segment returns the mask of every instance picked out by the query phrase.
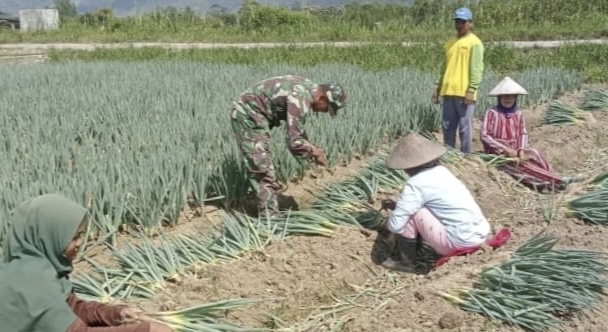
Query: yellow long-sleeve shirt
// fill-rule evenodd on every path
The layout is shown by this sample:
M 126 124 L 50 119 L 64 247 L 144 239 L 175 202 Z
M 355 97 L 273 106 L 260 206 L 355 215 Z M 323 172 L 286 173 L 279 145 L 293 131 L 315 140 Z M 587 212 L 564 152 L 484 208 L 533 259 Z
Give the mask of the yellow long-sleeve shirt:
M 437 85 L 440 96 L 450 96 L 465 97 L 468 91 L 474 92 L 474 100 L 477 100 L 477 90 L 482 80 L 484 68 L 484 46 L 480 39 L 473 33 L 470 33 L 460 38 L 454 37 L 448 40 L 444 46 L 445 54 L 446 57 L 441 69 L 441 75 Z

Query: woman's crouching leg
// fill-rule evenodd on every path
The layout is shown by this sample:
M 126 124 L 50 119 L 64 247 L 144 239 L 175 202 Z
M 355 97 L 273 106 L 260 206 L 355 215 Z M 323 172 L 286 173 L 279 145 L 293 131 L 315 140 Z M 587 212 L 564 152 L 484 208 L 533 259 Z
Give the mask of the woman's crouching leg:
M 457 249 L 448 238 L 445 226 L 426 208 L 422 208 L 415 214 L 409 220 L 402 235 L 405 239 L 416 239 L 419 234 L 425 243 L 436 251 L 440 255 L 445 255 Z

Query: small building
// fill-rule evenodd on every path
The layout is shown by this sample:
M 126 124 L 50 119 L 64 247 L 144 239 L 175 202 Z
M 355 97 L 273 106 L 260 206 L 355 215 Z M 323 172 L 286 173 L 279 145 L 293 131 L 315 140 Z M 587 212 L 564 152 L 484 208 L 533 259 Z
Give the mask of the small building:
M 59 25 L 59 17 L 57 9 L 30 9 L 26 10 L 19 10 L 20 31 L 25 31 L 48 30 L 53 30 L 58 29 Z

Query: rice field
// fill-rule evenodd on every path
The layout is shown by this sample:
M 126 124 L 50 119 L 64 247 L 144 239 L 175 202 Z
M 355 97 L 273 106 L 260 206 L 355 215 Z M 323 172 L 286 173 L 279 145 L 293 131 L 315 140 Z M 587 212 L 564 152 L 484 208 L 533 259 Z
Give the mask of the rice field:
M 0 150 L 6 161 L 0 165 L 1 241 L 13 208 L 26 198 L 46 192 L 60 192 L 90 209 L 93 221 L 83 259 L 92 266 L 86 273 L 76 273 L 73 280 L 77 291 L 83 298 L 105 302 L 157 301 L 159 294 L 170 292 L 203 271 L 218 269 L 246 260 L 247 254 L 266 252 L 292 235 L 309 235 L 336 238 L 344 234 L 344 229 L 366 233 L 377 229 L 382 217 L 375 200 L 388 192 L 399 190 L 407 178 L 404 173 L 386 170 L 382 159 L 386 146 L 411 129 L 430 135 L 440 129 L 440 109 L 428 101 L 436 73 L 412 69 L 369 72 L 354 66 L 333 64 L 308 67 L 281 65 L 254 66 L 229 64 L 178 62 L 68 62 L 36 66 L 0 67 L 0 109 L 5 138 Z M 307 76 L 318 82 L 338 81 L 344 85 L 349 99 L 347 108 L 335 119 L 312 115 L 305 124 L 311 140 L 325 149 L 332 169 L 362 158 L 368 161 L 353 177 L 338 183 L 326 183 L 317 200 L 306 210 L 285 212 L 280 218 L 265 220 L 249 217 L 244 211 L 248 198 L 244 175 L 230 128 L 228 115 L 231 101 L 252 82 L 285 73 Z M 582 87 L 585 77 L 578 71 L 549 67 L 538 67 L 508 74 L 526 87 L 530 94 L 519 106 L 530 107 L 550 102 L 549 110 L 542 116 L 553 118 L 546 124 L 570 130 L 580 123 L 575 115 L 592 110 L 602 113 L 607 101 L 601 91 L 590 94 L 581 105 L 558 104 L 553 99 Z M 235 295 L 191 306 L 181 302 L 178 309 L 159 314 L 155 318 L 169 323 L 178 331 L 249 331 L 253 329 L 231 322 L 215 312 L 279 300 L 271 296 L 247 297 L 231 293 Z M 278 176 L 284 186 L 297 186 L 311 166 L 298 163 L 286 149 L 283 131 L 275 130 L 272 134 Z M 221 207 L 221 224 L 206 232 L 193 231 L 165 234 L 167 229 L 179 225 L 186 210 L 211 204 Z M 486 71 L 480 91 L 476 115 L 478 119 L 496 100 L 484 96 L 504 75 Z M 274 315 L 275 327 L 255 328 L 285 331 L 317 331 L 320 316 L 310 316 L 298 325 L 288 324 Z M 448 164 L 458 168 L 466 164 L 465 158 L 454 150 L 443 159 Z M 111 264 L 84 256 L 101 244 Z M 601 272 L 603 267 L 592 254 L 579 256 Z M 332 330 L 346 330 L 346 322 L 334 317 Z M 132 234 L 131 240 L 118 243 L 120 233 Z M 340 302 L 356 302 L 360 294 Z M 549 316 L 550 308 L 535 313 Z M 574 303 L 566 309 L 577 309 Z

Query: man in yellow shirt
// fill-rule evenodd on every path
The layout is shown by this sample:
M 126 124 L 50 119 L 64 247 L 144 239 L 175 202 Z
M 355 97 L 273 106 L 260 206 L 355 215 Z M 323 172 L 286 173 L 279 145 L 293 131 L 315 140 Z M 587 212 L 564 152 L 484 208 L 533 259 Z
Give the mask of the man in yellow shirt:
M 441 75 L 433 94 L 432 99 L 435 104 L 439 104 L 439 97 L 443 98 L 442 126 L 445 145 L 455 148 L 456 142 L 456 132 L 458 128 L 460 143 L 460 150 L 467 154 L 471 152 L 472 138 L 472 121 L 474 116 L 477 91 L 483 77 L 484 65 L 483 61 L 484 53 L 484 47 L 482 41 L 474 34 L 470 30 L 472 26 L 473 16 L 471 11 L 466 6 L 455 10 L 454 19 L 457 36 L 450 38 L 444 46 L 446 58 L 441 67 Z

